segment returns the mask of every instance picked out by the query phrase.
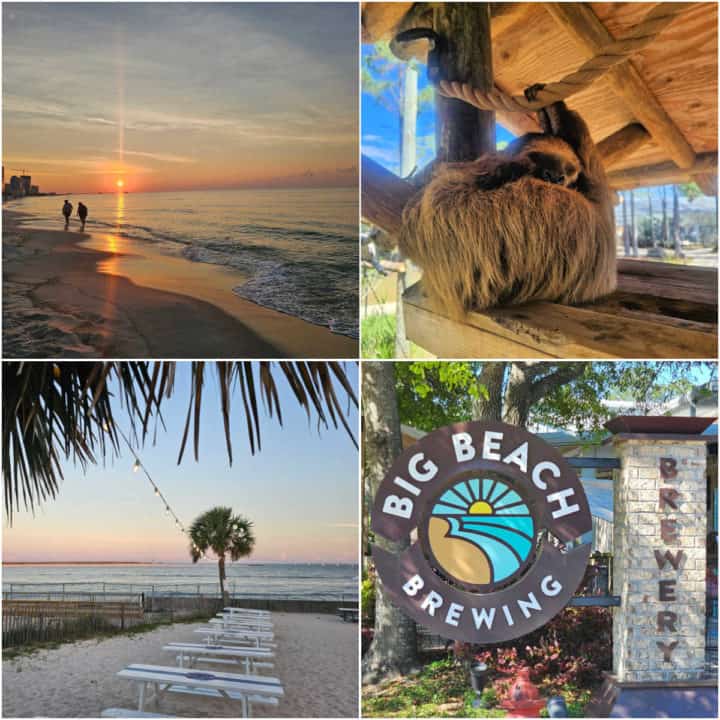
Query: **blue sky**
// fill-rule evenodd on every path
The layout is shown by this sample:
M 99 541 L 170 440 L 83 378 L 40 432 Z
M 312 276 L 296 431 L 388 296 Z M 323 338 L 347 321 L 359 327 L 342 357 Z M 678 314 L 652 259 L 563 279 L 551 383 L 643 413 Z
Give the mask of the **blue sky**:
M 244 415 L 238 398 L 232 409 L 234 465 L 229 468 L 213 370 L 205 387 L 199 460 L 196 464 L 190 448 L 179 467 L 176 462 L 187 409 L 189 381 L 188 368 L 179 364 L 174 395 L 163 408 L 167 432 L 159 430 L 154 447 L 151 439 L 138 455 L 182 522 L 188 525 L 196 515 L 216 505 L 228 505 L 254 522 L 257 542 L 251 561 L 293 561 L 356 562 L 358 553 L 358 462 L 356 449 L 343 429 L 318 431 L 316 423 L 309 424 L 303 410 L 299 409 L 285 381 L 278 375 L 284 427 L 268 419 L 263 425 L 263 450 L 252 457 L 246 440 Z M 187 539 L 175 527 L 142 472 L 134 473 L 132 454 L 125 447 L 117 460 L 108 459 L 106 466 L 90 466 L 86 474 L 70 462 L 64 463 L 65 478 L 57 498 L 46 503 L 34 516 L 21 510 L 14 518 L 12 527 L 3 527 L 3 557 L 4 561 L 79 560 L 187 561 Z M 357 392 L 357 366 L 349 362 L 345 368 Z M 349 417 L 351 427 L 357 427 L 357 412 L 353 409 Z M 126 420 L 119 425 L 127 431 Z

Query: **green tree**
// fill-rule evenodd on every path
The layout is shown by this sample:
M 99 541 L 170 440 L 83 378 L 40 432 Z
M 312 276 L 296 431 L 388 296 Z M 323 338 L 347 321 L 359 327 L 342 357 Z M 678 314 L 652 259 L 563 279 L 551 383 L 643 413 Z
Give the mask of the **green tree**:
M 40 502 L 56 497 L 63 474 L 61 459 L 72 459 L 84 468 L 118 452 L 124 438 L 117 424 L 117 413 L 123 411 L 129 423 L 129 442 L 141 443 L 162 424 L 162 406 L 175 391 L 175 362 L 116 361 L 110 362 L 3 362 L 3 423 L 2 462 L 5 508 L 9 521 L 21 505 L 31 510 Z M 345 413 L 357 400 L 341 362 L 191 362 L 188 410 L 178 458 L 181 463 L 192 429 L 194 456 L 198 459 L 203 392 L 214 368 L 219 394 L 228 458 L 232 462 L 231 408 L 239 390 L 246 427 L 246 435 L 252 454 L 261 449 L 261 404 L 266 416 L 282 425 L 283 420 L 278 391 L 279 378 L 283 378 L 292 390 L 296 402 L 320 428 L 342 425 L 357 446 Z
M 241 515 L 233 515 L 232 508 L 219 506 L 211 509 L 197 517 L 189 527 L 190 547 L 190 553 L 193 563 L 197 563 L 208 551 L 212 551 L 218 558 L 218 567 L 221 595 L 225 603 L 227 598 L 225 587 L 226 574 L 225 565 L 227 555 L 234 562 L 251 554 L 255 544 L 255 539 L 252 529 L 253 523 Z
M 684 183 L 677 186 L 680 193 L 691 203 L 696 199 L 704 194 L 696 182 L 687 182 L 689 183 Z
M 517 362 L 399 363 L 397 392 L 401 421 L 426 432 L 449 423 L 474 419 L 500 420 L 525 427 L 529 422 L 556 427 L 573 426 L 584 432 L 603 432 L 603 423 L 616 413 L 602 401 L 609 399 L 629 400 L 643 413 L 659 412 L 662 404 L 673 397 L 687 393 L 702 378 L 716 378 L 717 372 L 714 363 L 686 362 Z

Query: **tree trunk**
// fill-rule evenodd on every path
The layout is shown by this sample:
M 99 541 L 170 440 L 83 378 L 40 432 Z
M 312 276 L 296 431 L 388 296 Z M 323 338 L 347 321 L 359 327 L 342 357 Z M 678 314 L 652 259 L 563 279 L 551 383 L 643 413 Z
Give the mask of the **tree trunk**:
M 440 78 L 450 81 L 466 82 L 481 90 L 491 90 L 494 84 L 492 68 L 489 3 L 450 2 L 436 4 L 434 28 L 446 44 L 439 52 L 439 62 Z M 448 162 L 472 161 L 482 154 L 495 150 L 495 119 L 493 111 L 481 111 L 462 101 L 446 98 L 436 93 L 436 128 L 437 160 Z
M 676 185 L 673 185 L 673 210 L 672 233 L 675 255 L 679 258 L 684 257 L 681 244 L 680 233 L 679 199 L 678 189 Z
M 652 196 L 651 191 L 648 191 L 648 201 L 649 223 L 650 244 L 653 249 L 656 249 L 656 243 L 654 231 L 653 216 Z
M 484 386 L 488 394 L 487 400 L 482 394 L 473 400 L 472 415 L 472 420 L 498 421 L 502 419 L 503 385 L 508 363 L 504 362 L 485 362 L 482 367 L 478 381 L 478 385 Z
M 526 428 L 529 421 L 532 408 L 546 395 L 557 387 L 568 383 L 576 379 L 584 373 L 587 363 L 581 362 L 568 362 L 555 365 L 542 362 L 534 362 L 516 362 L 512 363 L 505 388 L 503 402 L 503 421 L 519 427 Z
M 667 247 L 669 243 L 668 242 L 668 227 L 667 206 L 666 189 L 663 185 L 662 198 L 662 241 L 663 247 Z
M 417 158 L 416 147 L 416 125 L 418 109 L 418 73 L 413 60 L 405 65 L 402 108 L 401 155 L 400 175 L 404 178 L 410 175 L 416 167 Z
M 630 254 L 629 231 L 628 224 L 627 201 L 627 193 L 623 193 L 622 196 L 623 224 L 623 235 L 624 253 L 627 258 Z
M 365 482 L 370 498 L 374 497 L 386 473 L 402 449 L 399 417 L 397 408 L 395 366 L 390 362 L 365 362 L 362 367 L 363 467 Z M 384 591 L 379 577 L 376 581 L 376 597 L 374 635 L 372 643 L 363 660 L 363 682 L 374 682 L 390 677 L 406 674 L 419 666 L 415 623 L 392 604 Z M 400 542 L 390 542 L 378 536 L 374 539 L 379 547 L 394 553 L 400 552 L 409 546 L 409 537 Z
M 225 570 L 225 559 L 224 555 L 219 557 L 218 562 L 219 576 L 220 582 L 221 596 L 224 603 L 226 600 L 225 589 L 224 582 L 226 577 Z

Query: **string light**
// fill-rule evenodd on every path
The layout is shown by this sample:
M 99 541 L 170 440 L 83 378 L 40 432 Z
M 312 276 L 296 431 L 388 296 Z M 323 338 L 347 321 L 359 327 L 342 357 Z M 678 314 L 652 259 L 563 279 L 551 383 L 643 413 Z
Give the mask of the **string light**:
M 175 526 L 184 534 L 190 535 L 177 515 L 172 509 L 169 503 L 141 461 L 126 435 L 120 429 L 116 427 L 117 431 L 135 458 L 132 468 L 133 472 L 136 473 L 142 470 L 153 489 L 154 495 L 160 498 L 165 507 L 165 513 L 171 517 L 174 521 Z M 109 429 L 105 421 L 102 428 L 109 433 Z M 198 551 L 197 547 L 193 548 Z

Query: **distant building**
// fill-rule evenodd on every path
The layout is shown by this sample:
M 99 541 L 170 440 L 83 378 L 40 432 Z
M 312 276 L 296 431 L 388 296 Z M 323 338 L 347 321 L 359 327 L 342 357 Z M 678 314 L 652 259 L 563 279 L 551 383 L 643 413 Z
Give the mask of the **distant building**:
M 24 195 L 21 180 L 18 176 L 13 175 L 10 179 L 10 192 L 9 194 L 13 197 L 21 197 Z
M 39 193 L 39 186 L 37 185 L 31 185 L 30 190 L 30 195 L 38 195 Z
M 20 180 L 24 195 L 29 195 L 31 187 L 31 176 L 27 175 L 20 176 Z

